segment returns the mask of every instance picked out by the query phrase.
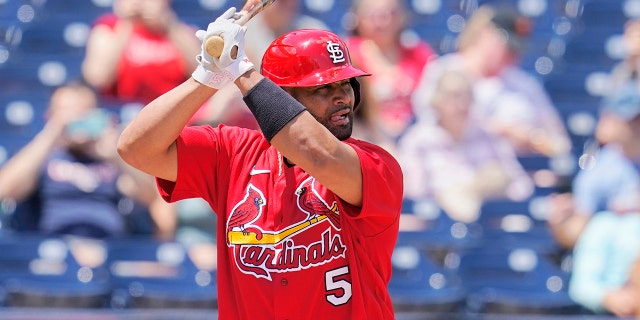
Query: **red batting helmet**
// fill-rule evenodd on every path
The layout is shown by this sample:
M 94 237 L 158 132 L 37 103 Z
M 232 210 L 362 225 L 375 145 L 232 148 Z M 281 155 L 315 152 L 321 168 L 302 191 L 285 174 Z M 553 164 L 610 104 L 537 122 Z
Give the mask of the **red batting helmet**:
M 369 74 L 352 66 L 346 43 L 342 39 L 332 32 L 314 29 L 301 29 L 284 34 L 273 41 L 267 49 L 263 57 L 261 67 L 261 73 L 266 77 L 281 87 L 308 87 L 325 84 L 361 76 L 368 76 Z M 356 81 L 351 81 L 355 91 L 359 91 L 359 86 Z M 360 92 L 356 92 L 357 97 Z

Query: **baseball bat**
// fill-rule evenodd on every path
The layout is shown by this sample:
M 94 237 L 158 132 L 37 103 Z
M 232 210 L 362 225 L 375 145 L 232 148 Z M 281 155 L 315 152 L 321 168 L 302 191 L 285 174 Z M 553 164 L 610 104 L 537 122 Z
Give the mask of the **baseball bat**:
M 234 22 L 242 26 L 244 25 L 252 18 L 267 7 L 272 4 L 276 0 L 247 0 L 241 10 L 236 14 L 238 17 Z M 212 36 L 206 40 L 205 47 L 206 51 L 212 56 L 216 58 L 219 58 L 222 52 L 224 45 L 224 41 L 222 37 L 218 36 Z

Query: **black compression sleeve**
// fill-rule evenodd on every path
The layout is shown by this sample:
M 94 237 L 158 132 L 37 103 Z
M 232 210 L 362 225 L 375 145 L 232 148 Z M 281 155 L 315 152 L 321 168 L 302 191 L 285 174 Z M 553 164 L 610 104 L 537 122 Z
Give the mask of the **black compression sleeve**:
M 306 109 L 304 106 L 270 80 L 265 77 L 242 98 L 245 102 L 257 121 L 265 137 L 269 141 L 291 120 Z

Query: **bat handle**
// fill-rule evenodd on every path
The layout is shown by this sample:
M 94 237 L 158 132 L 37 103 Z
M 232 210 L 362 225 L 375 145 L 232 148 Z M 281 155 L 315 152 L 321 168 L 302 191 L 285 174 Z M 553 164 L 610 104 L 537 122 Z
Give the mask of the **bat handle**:
M 220 58 L 221 54 L 224 47 L 224 39 L 219 36 L 212 36 L 207 39 L 205 43 L 205 49 L 209 55 L 215 58 Z M 242 26 L 246 24 L 251 17 L 257 13 L 257 11 L 253 13 L 239 12 L 237 18 L 234 23 Z M 235 58 L 236 53 L 232 52 L 232 57 Z
M 222 37 L 218 36 L 212 36 L 207 39 L 205 43 L 205 49 L 209 55 L 210 55 L 215 58 L 219 58 L 221 55 L 222 51 L 224 47 L 224 40 Z
M 205 51 L 213 57 L 217 59 L 221 56 L 224 46 L 224 39 L 219 36 L 212 36 L 206 40 L 205 45 Z M 234 46 L 231 50 L 230 54 L 232 59 L 236 59 L 238 51 L 238 47 Z

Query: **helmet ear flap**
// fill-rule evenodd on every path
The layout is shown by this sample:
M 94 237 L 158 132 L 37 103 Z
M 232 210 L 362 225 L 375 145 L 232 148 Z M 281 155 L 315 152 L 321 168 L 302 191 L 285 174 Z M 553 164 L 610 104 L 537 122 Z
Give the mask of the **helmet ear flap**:
M 350 85 L 352 86 L 354 93 L 354 100 L 353 111 L 354 109 L 355 111 L 359 104 L 361 99 L 361 95 L 360 90 L 361 86 L 358 80 L 354 77 L 349 79 Z

